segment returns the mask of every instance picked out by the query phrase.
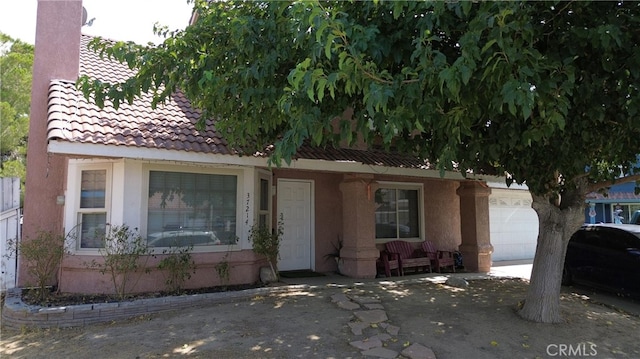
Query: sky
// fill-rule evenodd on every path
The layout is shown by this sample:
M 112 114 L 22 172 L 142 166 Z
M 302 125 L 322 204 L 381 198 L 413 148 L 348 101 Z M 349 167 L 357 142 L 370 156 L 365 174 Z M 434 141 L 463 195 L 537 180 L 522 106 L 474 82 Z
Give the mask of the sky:
M 144 44 L 150 41 L 155 43 L 162 42 L 161 38 L 153 35 L 153 25 L 157 22 L 162 25 L 166 25 L 172 30 L 185 28 L 190 20 L 192 6 L 185 0 L 84 0 L 83 4 L 88 14 L 88 20 L 95 18 L 91 26 L 84 25 L 81 32 L 88 35 L 99 36 L 114 40 L 133 41 Z M 0 0 L 0 32 L 34 45 L 35 39 L 37 0 Z

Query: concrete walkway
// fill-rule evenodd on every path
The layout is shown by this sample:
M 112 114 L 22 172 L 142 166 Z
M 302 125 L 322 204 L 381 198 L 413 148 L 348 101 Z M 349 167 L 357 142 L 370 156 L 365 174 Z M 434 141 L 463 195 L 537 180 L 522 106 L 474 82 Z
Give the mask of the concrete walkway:
M 494 262 L 491 268 L 489 275 L 495 277 L 513 277 L 517 278 L 530 279 L 532 267 L 533 259 L 529 260 L 503 261 L 498 262 Z
M 356 336 L 357 340 L 353 340 L 348 344 L 360 350 L 362 355 L 366 357 L 385 358 L 392 359 L 398 357 L 398 352 L 389 348 L 389 345 L 398 334 L 401 328 L 389 322 L 385 309 L 378 298 L 365 296 L 353 295 L 348 295 L 340 293 L 332 296 L 332 302 L 341 308 L 352 311 L 353 315 L 353 319 L 348 323 L 352 333 Z M 436 359 L 434 352 L 430 348 L 418 343 L 414 343 L 403 349 L 400 354 L 411 359 Z
M 401 329 L 402 323 L 391 323 L 383 306 L 378 298 L 345 294 L 335 294 L 331 299 L 338 307 L 352 312 L 353 318 L 348 324 L 356 340 L 350 341 L 350 345 L 360 350 L 363 356 L 375 358 L 396 358 L 400 355 L 412 359 L 435 359 L 436 357 L 432 349 L 420 343 L 413 343 L 399 352 L 395 351 L 391 342 Z M 329 273 L 325 276 L 298 278 L 281 278 L 282 282 L 292 285 L 305 285 L 321 287 L 353 287 L 364 286 L 374 283 L 392 282 L 403 283 L 425 282 L 446 283 L 453 286 L 465 286 L 468 280 L 487 278 L 520 278 L 529 279 L 532 267 L 532 260 L 496 262 L 488 274 L 478 273 L 428 273 L 401 277 L 368 279 L 359 281 L 336 274 Z
M 506 278 L 518 278 L 529 279 L 531 272 L 533 260 L 519 260 L 517 261 L 510 261 L 494 262 L 490 272 L 488 273 L 468 273 L 464 272 L 450 273 L 435 273 L 413 274 L 408 276 L 400 277 L 395 276 L 390 278 L 360 279 L 361 280 L 346 277 L 333 273 L 328 273 L 324 276 L 297 278 L 281 278 L 281 282 L 291 285 L 327 286 L 338 285 L 360 285 L 364 284 L 388 281 L 400 282 L 413 281 L 421 282 L 425 281 L 436 282 L 444 282 L 449 278 L 453 277 L 467 279 Z

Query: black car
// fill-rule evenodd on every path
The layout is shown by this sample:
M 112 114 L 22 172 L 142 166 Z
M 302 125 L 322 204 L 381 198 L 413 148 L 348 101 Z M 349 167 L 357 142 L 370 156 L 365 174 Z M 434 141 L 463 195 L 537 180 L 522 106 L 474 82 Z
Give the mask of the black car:
M 565 259 L 562 281 L 564 285 L 575 283 L 603 289 L 622 295 L 640 298 L 640 225 L 618 224 L 595 224 L 584 226 L 573 235 L 569 242 Z

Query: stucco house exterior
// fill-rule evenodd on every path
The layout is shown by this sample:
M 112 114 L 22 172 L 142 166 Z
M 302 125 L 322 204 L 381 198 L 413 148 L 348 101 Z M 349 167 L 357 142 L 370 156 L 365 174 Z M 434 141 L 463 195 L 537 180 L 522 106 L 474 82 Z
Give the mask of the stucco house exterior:
M 635 193 L 635 182 L 629 182 L 627 183 L 614 185 L 608 190 L 606 194 L 594 192 L 588 195 L 586 201 L 588 206 L 585 212 L 585 223 L 630 223 L 634 213 L 640 210 L 640 195 Z
M 81 35 L 83 11 L 81 0 L 38 0 L 38 7 L 23 236 L 28 239 L 42 229 L 71 235 L 70 255 L 64 257 L 59 277 L 59 288 L 64 292 L 98 293 L 111 291 L 110 279 L 85 263 L 101 259 L 96 234 L 108 224 L 125 224 L 139 231 L 156 253 L 161 253 L 173 240 L 194 245 L 192 255 L 197 265 L 197 271 L 185 285 L 190 288 L 208 287 L 222 284 L 215 270 L 216 264 L 227 260 L 230 268 L 228 284 L 252 283 L 259 281 L 259 268 L 266 265 L 265 259 L 255 254 L 247 234 L 255 223 L 275 224 L 282 215 L 285 231 L 278 264 L 280 270 L 309 269 L 320 272 L 337 271 L 337 262 L 330 256 L 339 247 L 341 274 L 356 278 L 374 278 L 378 273 L 376 263 L 385 242 L 398 238 L 417 244 L 426 239 L 433 240 L 440 249 L 461 250 L 467 271 L 490 271 L 492 248 L 490 241 L 489 200 L 491 189 L 482 178 L 466 179 L 459 173 L 450 172 L 442 176 L 427 161 L 402 154 L 362 148 L 318 148 L 303 146 L 291 164 L 276 168 L 269 168 L 266 156 L 238 156 L 215 129 L 215 121 L 208 121 L 206 130 L 198 132 L 194 126 L 199 114 L 179 92 L 164 105 L 152 110 L 148 98 L 137 99 L 132 105 L 122 104 L 117 111 L 108 102 L 102 110 L 83 97 L 75 86 L 76 79 L 83 74 L 106 81 L 120 81 L 132 72 L 125 66 L 101 58 L 85 48 L 90 37 Z M 154 267 L 160 257 L 148 260 L 150 271 L 132 290 L 138 292 L 159 290 L 164 287 L 164 276 Z M 19 269 L 19 286 L 30 282 L 23 265 Z

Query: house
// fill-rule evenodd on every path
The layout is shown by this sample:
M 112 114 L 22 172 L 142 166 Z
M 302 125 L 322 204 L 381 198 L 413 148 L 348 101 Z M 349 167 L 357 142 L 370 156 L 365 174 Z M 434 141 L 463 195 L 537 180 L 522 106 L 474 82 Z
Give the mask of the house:
M 377 274 L 377 261 L 386 241 L 398 238 L 418 244 L 426 239 L 433 240 L 439 248 L 461 250 L 467 270 L 485 272 L 490 271 L 492 247 L 489 226 L 489 197 L 491 190 L 482 179 L 465 179 L 460 173 L 450 172 L 443 176 L 426 161 L 407 155 L 360 148 L 327 148 L 301 147 L 291 165 L 270 169 L 264 156 L 238 156 L 215 130 L 215 122 L 209 121 L 204 131 L 196 131 L 194 126 L 199 114 L 179 92 L 165 104 L 153 110 L 146 97 L 116 109 L 108 104 L 102 109 L 85 99 L 75 87 L 75 80 L 82 74 L 109 81 L 123 80 L 131 73 L 125 66 L 100 58 L 85 47 L 90 38 L 81 35 L 83 9 L 81 0 L 38 0 L 37 22 L 24 221 L 24 238 L 35 236 L 39 229 L 69 234 L 71 241 L 71 255 L 64 258 L 59 275 L 59 288 L 64 292 L 111 292 L 110 279 L 85 263 L 101 259 L 96 234 L 108 224 L 125 224 L 139 232 L 158 253 L 173 241 L 194 245 L 192 255 L 197 264 L 197 271 L 186 284 L 192 288 L 220 285 L 222 280 L 216 274 L 215 265 L 225 261 L 230 265 L 228 284 L 251 283 L 259 280 L 259 269 L 267 263 L 253 252 L 247 233 L 255 222 L 275 225 L 282 214 L 285 233 L 278 264 L 280 270 L 310 269 L 321 272 L 337 270 L 337 263 L 330 256 L 338 247 L 342 274 L 356 278 L 374 278 Z M 149 260 L 151 271 L 132 289 L 139 292 L 158 290 L 164 287 L 163 274 L 152 268 L 158 258 Z M 20 264 L 18 285 L 25 285 L 29 280 L 25 267 Z
M 640 211 L 640 194 L 636 193 L 636 189 L 637 185 L 635 181 L 630 182 L 614 184 L 604 192 L 592 192 L 586 196 L 585 223 L 624 223 L 626 224 L 633 223 L 634 215 Z M 634 174 L 640 166 L 640 155 L 637 155 L 634 167 L 629 174 Z
M 585 223 L 629 223 L 634 213 L 640 210 L 640 195 L 635 193 L 636 182 L 630 182 L 614 185 L 608 189 L 606 194 L 596 192 L 588 194 L 586 202 L 589 205 L 585 211 Z

